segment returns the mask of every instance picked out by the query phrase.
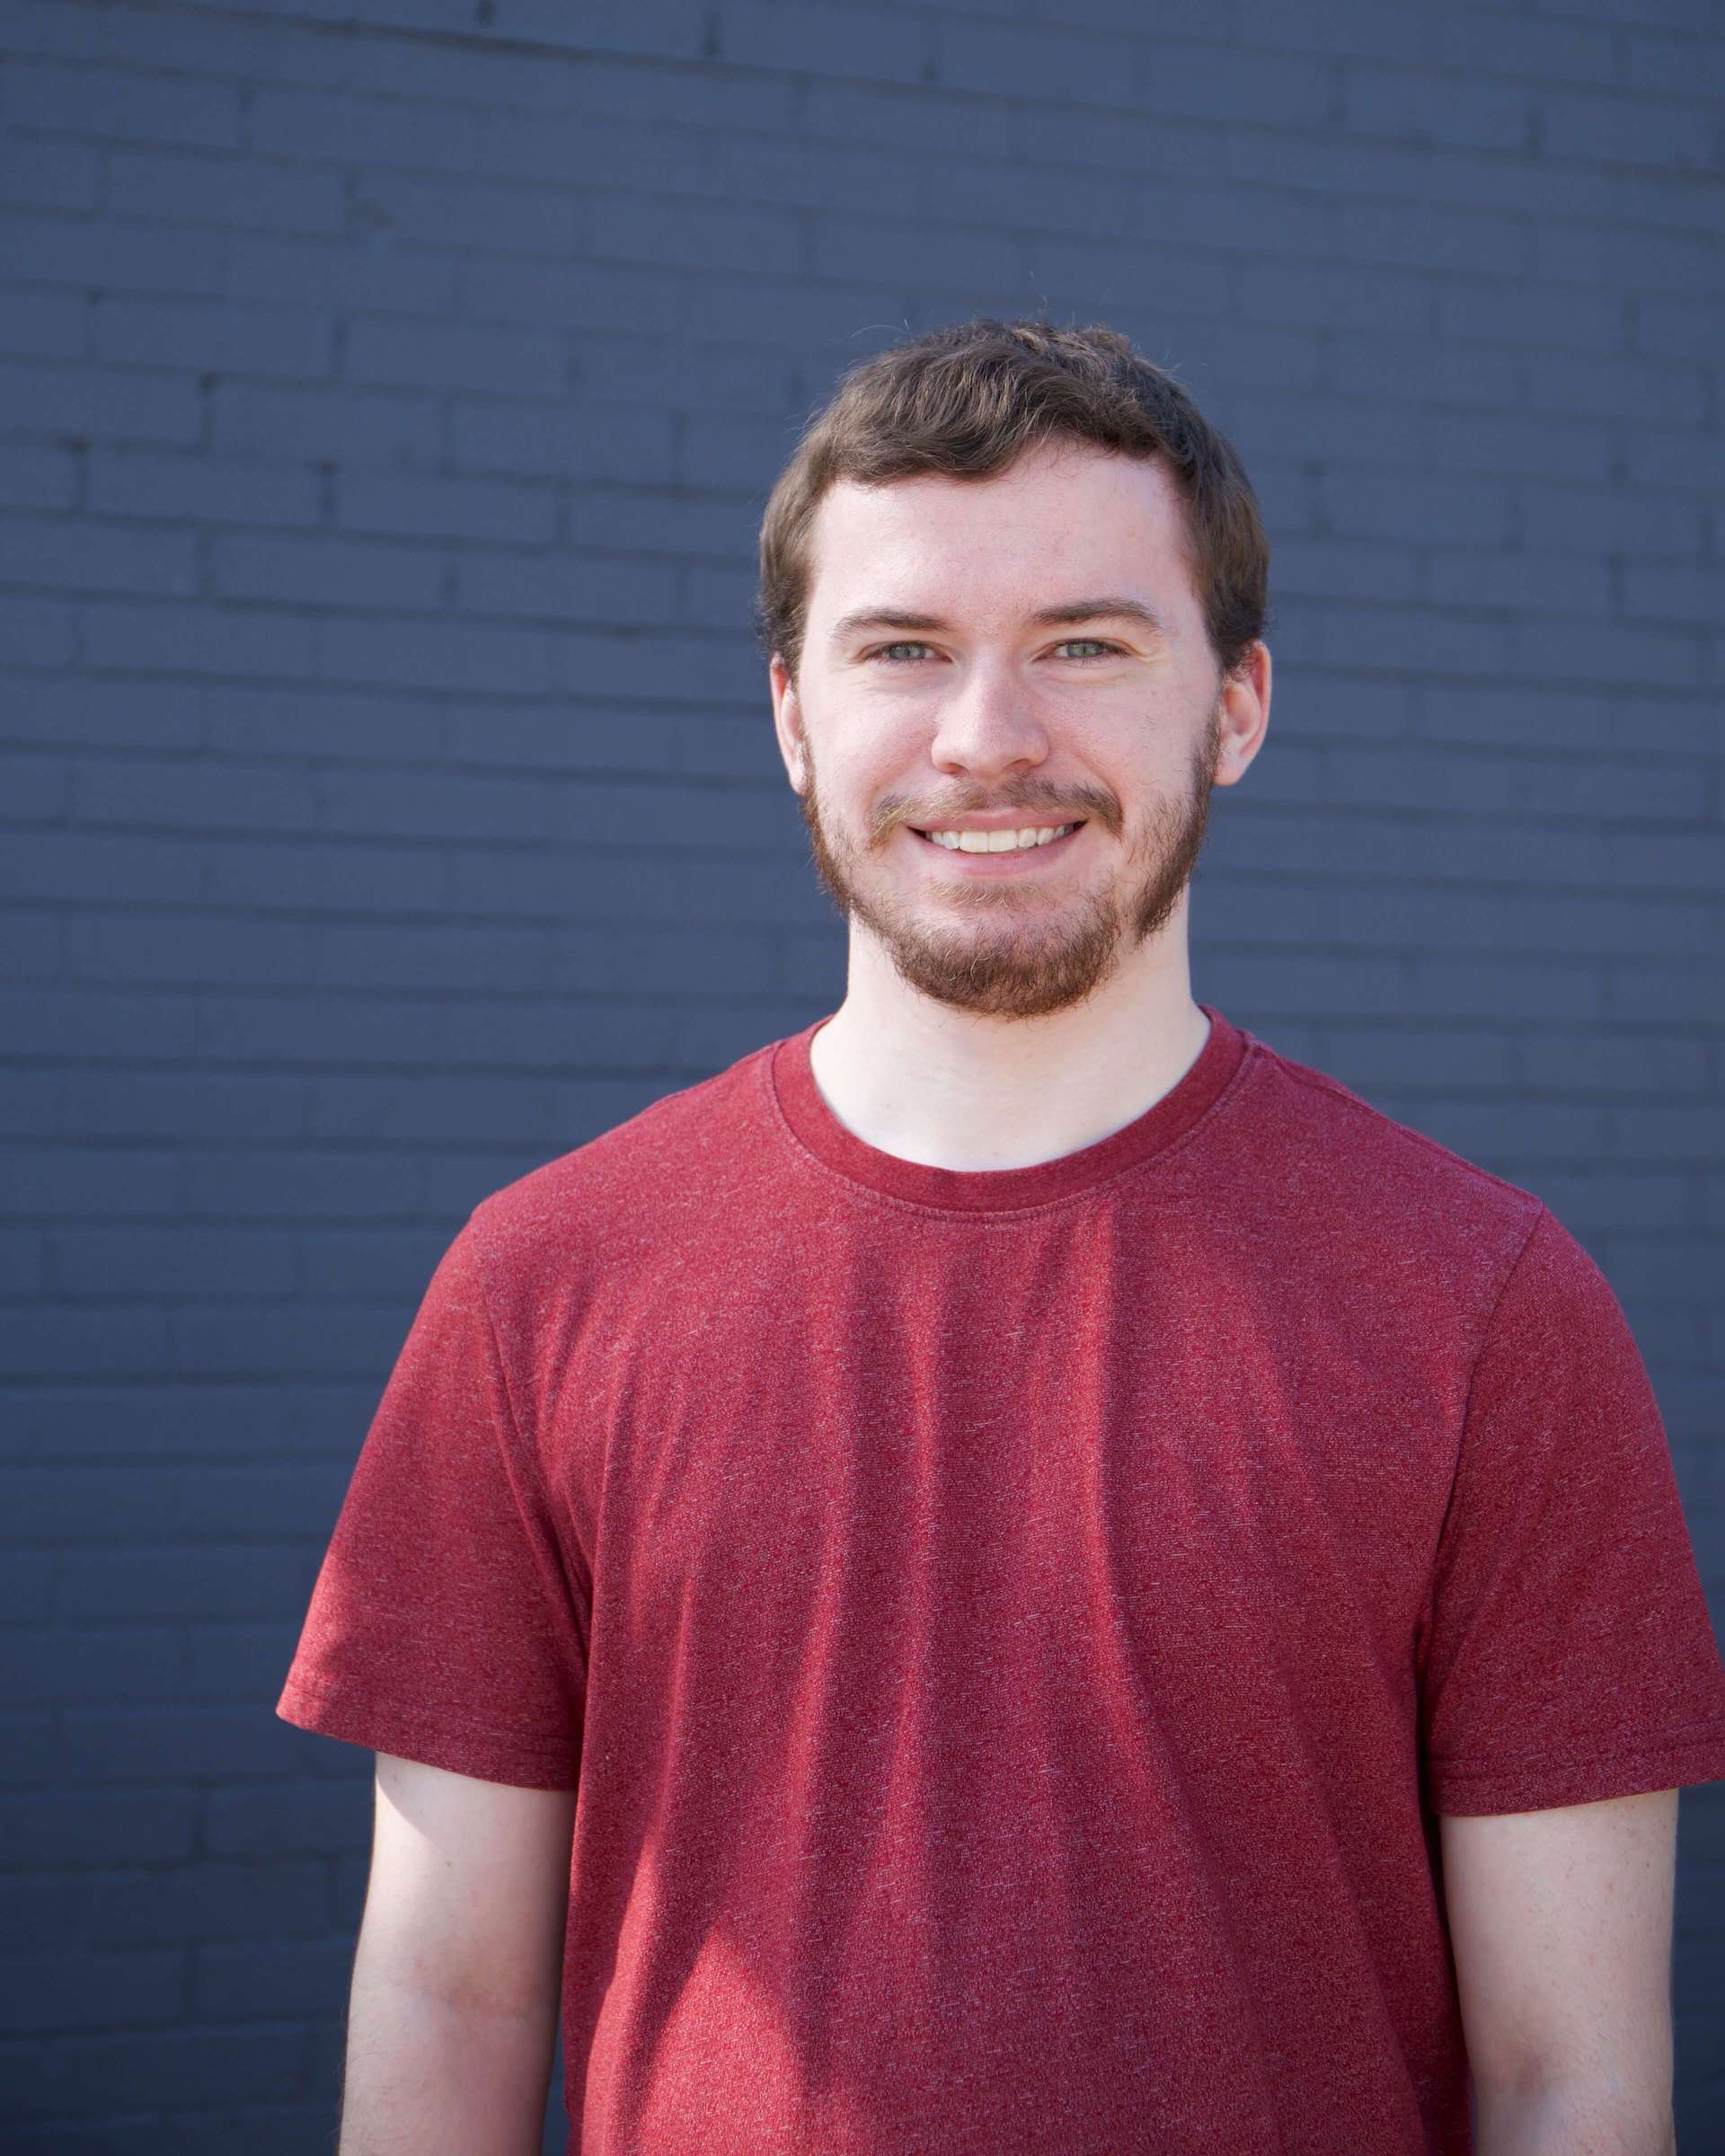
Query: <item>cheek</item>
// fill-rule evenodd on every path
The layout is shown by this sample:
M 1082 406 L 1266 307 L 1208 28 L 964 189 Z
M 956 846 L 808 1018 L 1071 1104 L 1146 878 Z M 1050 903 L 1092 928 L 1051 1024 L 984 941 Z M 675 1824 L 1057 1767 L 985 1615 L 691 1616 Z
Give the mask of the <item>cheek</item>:
M 882 727 L 841 747 L 824 744 L 814 768 L 822 800 L 851 820 L 866 818 L 887 798 L 923 800 L 926 795 L 930 773 L 924 736 L 914 729 Z

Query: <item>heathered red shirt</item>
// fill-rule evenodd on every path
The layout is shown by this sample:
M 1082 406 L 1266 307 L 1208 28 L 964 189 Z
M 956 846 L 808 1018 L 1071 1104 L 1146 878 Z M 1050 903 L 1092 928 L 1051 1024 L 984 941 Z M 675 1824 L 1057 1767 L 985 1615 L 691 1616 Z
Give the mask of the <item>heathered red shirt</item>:
M 572 2151 L 586 2156 L 1340 2156 L 1469 2149 L 1466 2061 L 1442 1895 L 1436 1815 L 1532 1810 L 1725 1778 L 1725 1683 L 1653 1392 L 1619 1304 L 1599 1268 L 1546 1207 L 1204 1007 L 1208 1043 L 1165 1098 L 1101 1143 L 1030 1168 L 965 1172 L 901 1162 L 846 1131 L 813 1082 L 809 1028 L 657 1104 L 481 1202 L 439 1262 L 360 1454 L 277 1711 L 306 1729 L 497 1782 L 577 1789 L 562 2015 Z

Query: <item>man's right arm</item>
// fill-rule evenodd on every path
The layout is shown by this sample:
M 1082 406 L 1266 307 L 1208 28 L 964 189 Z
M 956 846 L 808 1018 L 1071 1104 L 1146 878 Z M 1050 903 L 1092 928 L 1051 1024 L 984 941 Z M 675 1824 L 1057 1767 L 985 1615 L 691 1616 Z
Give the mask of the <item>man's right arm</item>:
M 485 1781 L 379 1752 L 371 1866 L 350 1993 L 338 2156 L 538 2156 L 555 2044 L 575 1791 L 534 1789 Z

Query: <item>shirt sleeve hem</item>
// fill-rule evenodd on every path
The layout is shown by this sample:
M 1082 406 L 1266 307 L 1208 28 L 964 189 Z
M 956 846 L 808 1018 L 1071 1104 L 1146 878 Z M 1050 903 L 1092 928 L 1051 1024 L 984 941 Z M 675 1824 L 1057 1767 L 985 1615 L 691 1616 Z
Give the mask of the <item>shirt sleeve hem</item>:
M 1464 1816 L 1552 1808 L 1659 1789 L 1725 1780 L 1725 1716 L 1663 1734 L 1629 1738 L 1604 1752 L 1594 1750 L 1569 1758 L 1554 1755 L 1493 1764 L 1433 1761 L 1428 1768 L 1433 1810 L 1443 1815 Z
M 482 1780 L 510 1785 L 569 1791 L 579 1787 L 579 1753 L 565 1741 L 483 1728 L 411 1706 L 384 1701 L 294 1674 L 287 1681 L 274 1710 L 279 1719 L 314 1733 Z

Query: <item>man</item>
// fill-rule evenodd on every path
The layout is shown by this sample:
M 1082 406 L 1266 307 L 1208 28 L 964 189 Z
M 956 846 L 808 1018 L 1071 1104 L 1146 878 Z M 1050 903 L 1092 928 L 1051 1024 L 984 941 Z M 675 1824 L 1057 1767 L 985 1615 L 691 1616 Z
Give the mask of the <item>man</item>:
M 379 1754 L 373 1872 L 356 1961 L 341 2150 L 526 2153 L 535 2143 L 561 2002 L 572 2151 L 645 2156 L 1414 2152 L 1650 2156 L 1671 2146 L 1669 1965 L 1676 1790 L 1725 1776 L 1725 1686 L 1650 1383 L 1600 1270 L 1538 1199 L 1393 1121 L 1190 996 L 1187 897 L 1213 787 L 1238 784 L 1264 743 L 1270 697 L 1262 526 L 1240 461 L 1177 384 L 1111 331 L 978 321 L 862 363 L 809 429 L 766 508 L 759 610 L 778 741 L 823 882 L 850 922 L 843 1005 L 484 1199 L 441 1260 L 361 1454 L 278 1712 Z

